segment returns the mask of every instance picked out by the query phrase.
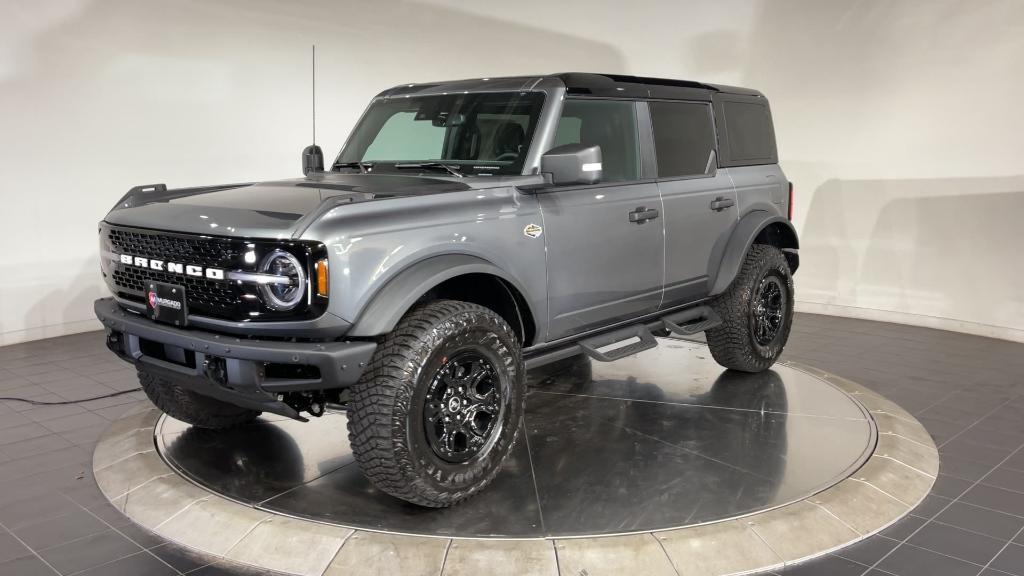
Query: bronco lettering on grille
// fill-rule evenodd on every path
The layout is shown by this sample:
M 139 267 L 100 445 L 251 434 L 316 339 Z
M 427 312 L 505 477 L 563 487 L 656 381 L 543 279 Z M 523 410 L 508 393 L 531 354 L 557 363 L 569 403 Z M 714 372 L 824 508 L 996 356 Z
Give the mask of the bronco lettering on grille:
M 203 277 L 214 280 L 224 280 L 225 276 L 225 270 L 216 268 L 205 268 L 201 266 L 172 262 L 125 254 L 120 254 L 120 262 L 126 265 L 158 271 L 180 274 L 195 277 Z

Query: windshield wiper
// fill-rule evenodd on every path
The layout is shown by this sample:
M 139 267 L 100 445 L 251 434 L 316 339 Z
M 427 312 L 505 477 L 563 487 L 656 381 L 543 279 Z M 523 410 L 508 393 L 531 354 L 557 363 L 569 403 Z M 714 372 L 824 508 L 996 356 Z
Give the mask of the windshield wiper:
M 332 166 L 332 170 L 336 168 L 358 168 L 362 174 L 366 174 L 370 168 L 372 168 L 374 164 L 370 162 L 352 161 L 354 162 L 337 162 Z
M 462 179 L 463 175 L 457 166 L 443 163 L 441 162 L 424 162 L 422 163 L 408 163 L 396 164 L 393 166 L 397 169 L 425 169 L 442 170 Z

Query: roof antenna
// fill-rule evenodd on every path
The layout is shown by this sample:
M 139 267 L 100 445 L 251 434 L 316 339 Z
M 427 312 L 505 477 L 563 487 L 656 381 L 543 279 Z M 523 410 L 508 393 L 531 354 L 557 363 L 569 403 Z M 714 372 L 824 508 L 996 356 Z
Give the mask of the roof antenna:
M 312 144 L 316 146 L 316 96 L 315 89 L 316 91 L 315 78 L 316 71 L 315 54 L 315 43 L 312 47 L 312 68 L 311 72 L 312 84 Z
M 322 151 L 320 147 L 316 145 L 316 109 L 315 86 L 315 75 L 316 71 L 315 62 L 315 43 L 312 47 L 312 136 L 313 142 L 302 151 L 302 167 L 304 175 L 308 175 L 312 172 L 324 172 L 324 160 Z

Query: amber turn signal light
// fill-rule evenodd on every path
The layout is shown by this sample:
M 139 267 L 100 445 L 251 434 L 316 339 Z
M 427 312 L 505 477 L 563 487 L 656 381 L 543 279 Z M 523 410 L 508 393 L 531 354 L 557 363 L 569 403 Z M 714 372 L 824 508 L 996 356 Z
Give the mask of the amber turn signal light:
M 793 183 L 789 181 L 788 194 L 788 205 L 787 214 L 788 220 L 792 221 L 793 217 L 793 210 L 794 190 Z
M 327 259 L 322 259 L 317 261 L 315 266 L 316 276 L 316 292 L 318 296 L 325 297 L 329 297 L 329 284 L 328 263 Z

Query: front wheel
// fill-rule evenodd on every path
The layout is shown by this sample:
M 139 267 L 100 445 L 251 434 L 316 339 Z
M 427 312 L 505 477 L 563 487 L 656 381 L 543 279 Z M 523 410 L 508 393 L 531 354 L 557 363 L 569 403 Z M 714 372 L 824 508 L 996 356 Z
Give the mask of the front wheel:
M 377 488 L 391 495 L 424 507 L 447 507 L 476 494 L 492 481 L 513 446 L 523 414 L 525 398 L 524 370 L 519 342 L 508 324 L 493 311 L 471 303 L 443 300 L 421 305 L 409 312 L 389 335 L 384 338 L 359 382 L 353 387 L 348 426 L 351 449 L 362 471 Z
M 767 369 L 776 361 L 788 339 L 793 317 L 793 280 L 787 261 L 779 248 L 770 245 L 754 244 L 748 253 L 739 273 L 728 289 L 712 302 L 712 306 L 724 323 L 705 332 L 712 355 L 719 364 L 727 368 L 748 372 L 760 372 Z

